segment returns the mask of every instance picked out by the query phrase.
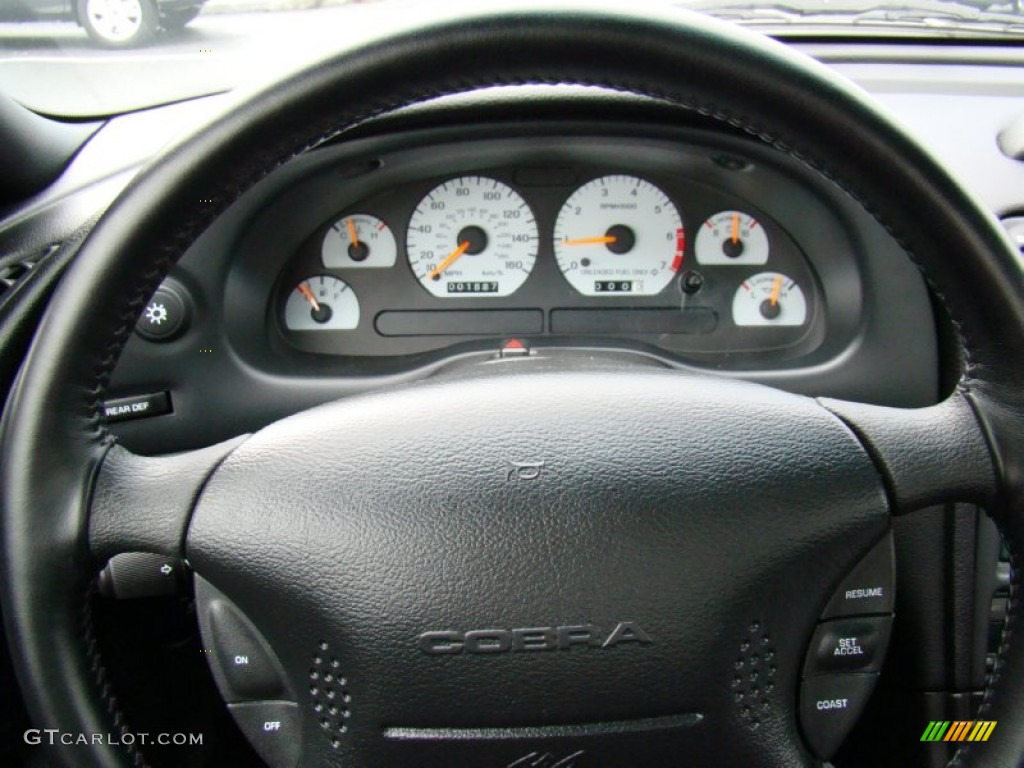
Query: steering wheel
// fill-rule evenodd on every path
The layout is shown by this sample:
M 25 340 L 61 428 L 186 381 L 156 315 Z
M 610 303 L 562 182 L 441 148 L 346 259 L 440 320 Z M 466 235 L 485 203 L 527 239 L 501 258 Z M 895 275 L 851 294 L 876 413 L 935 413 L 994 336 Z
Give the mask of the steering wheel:
M 1024 537 L 1021 458 L 1024 447 L 1024 277 L 998 224 L 926 152 L 831 71 L 773 41 L 689 12 L 570 7 L 481 12 L 420 25 L 353 48 L 237 103 L 207 129 L 166 152 L 134 180 L 90 234 L 53 298 L 5 412 L 2 447 L 3 612 L 18 675 L 35 723 L 69 733 L 107 733 L 115 727 L 82 627 L 83 606 L 100 565 L 118 552 L 149 552 L 186 559 L 206 590 L 214 590 L 274 656 L 283 698 L 296 697 L 287 721 L 303 765 L 424 766 L 520 765 L 531 755 L 578 766 L 735 765 L 789 766 L 815 763 L 798 727 L 798 695 L 806 646 L 835 585 L 888 530 L 893 516 L 952 501 L 972 501 L 988 509 L 1008 543 L 1015 581 Z M 132 454 L 114 442 L 101 413 L 106 384 L 145 301 L 187 246 L 238 196 L 275 168 L 373 116 L 442 95 L 487 87 L 533 83 L 593 85 L 658 99 L 740 128 L 834 180 L 882 222 L 917 264 L 955 331 L 956 388 L 936 407 L 908 410 L 802 397 L 752 383 L 618 365 L 577 370 L 511 364 L 349 399 L 288 417 L 249 437 L 190 453 L 149 459 Z M 1017 766 L 1024 750 L 1024 650 L 1015 588 L 1004 638 L 978 717 L 1007 724 L 958 753 L 963 766 Z M 138 757 L 113 739 L 61 749 L 58 759 L 81 766 L 123 766 Z M 763 672 L 754 695 L 748 673 L 759 654 Z

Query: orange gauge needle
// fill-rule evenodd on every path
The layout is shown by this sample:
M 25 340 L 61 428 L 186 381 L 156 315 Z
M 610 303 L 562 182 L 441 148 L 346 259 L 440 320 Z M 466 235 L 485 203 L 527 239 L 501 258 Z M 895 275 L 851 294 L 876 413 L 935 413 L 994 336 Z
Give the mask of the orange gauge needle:
M 733 243 L 737 243 L 739 240 L 739 218 L 740 218 L 738 214 L 734 214 L 732 218 L 732 234 L 731 239 Z
M 782 275 L 777 275 L 774 280 L 772 291 L 770 298 L 770 305 L 773 307 L 777 305 L 780 291 L 782 285 L 783 279 Z
M 320 312 L 320 306 L 316 299 L 307 282 L 305 282 L 298 285 L 297 289 L 310 303 L 315 311 Z
M 470 240 L 464 241 L 449 255 L 432 271 L 427 275 L 428 279 L 435 279 L 446 269 L 465 253 L 470 246 Z
M 562 241 L 563 245 L 575 246 L 580 245 L 603 244 L 611 244 L 616 242 L 616 237 L 612 236 L 600 236 L 598 237 L 581 238 L 573 239 L 569 239 Z
M 351 218 L 345 220 L 352 245 L 359 247 L 359 242 L 355 227 Z

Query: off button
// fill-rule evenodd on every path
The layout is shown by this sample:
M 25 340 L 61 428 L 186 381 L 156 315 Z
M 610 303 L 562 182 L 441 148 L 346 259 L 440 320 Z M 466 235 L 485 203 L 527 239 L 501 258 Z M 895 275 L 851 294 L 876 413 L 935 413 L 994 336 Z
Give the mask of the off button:
M 256 751 L 271 768 L 294 768 L 301 753 L 301 720 L 297 704 L 287 701 L 268 701 L 236 704 L 229 704 L 228 708 L 237 723 Z

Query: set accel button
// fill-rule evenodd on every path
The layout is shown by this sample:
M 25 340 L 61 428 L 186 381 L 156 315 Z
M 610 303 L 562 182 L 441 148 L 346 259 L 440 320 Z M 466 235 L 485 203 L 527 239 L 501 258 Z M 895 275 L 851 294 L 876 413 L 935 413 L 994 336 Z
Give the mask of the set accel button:
M 888 645 L 892 622 L 892 616 L 862 617 L 821 622 L 816 629 L 805 664 L 804 677 L 834 672 L 873 672 L 879 669 Z

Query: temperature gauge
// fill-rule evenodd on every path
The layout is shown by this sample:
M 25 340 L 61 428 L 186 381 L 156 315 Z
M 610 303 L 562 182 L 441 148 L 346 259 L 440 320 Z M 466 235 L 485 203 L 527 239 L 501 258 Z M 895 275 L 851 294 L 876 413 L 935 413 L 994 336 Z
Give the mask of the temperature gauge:
M 799 326 L 805 323 L 807 316 L 807 303 L 802 289 L 790 278 L 779 273 L 764 272 L 755 275 L 742 282 L 734 297 L 732 311 L 734 323 L 738 326 Z
M 336 277 L 328 275 L 317 275 L 301 282 L 289 293 L 285 308 L 285 326 L 290 330 L 350 330 L 359 326 L 360 310 L 358 299 L 347 283 Z
M 384 268 L 394 266 L 397 256 L 397 245 L 393 234 L 384 222 L 377 218 L 366 214 L 354 214 L 340 219 L 332 225 L 325 235 L 322 247 L 322 258 L 324 266 L 328 268 Z
M 737 211 L 723 211 L 712 216 L 700 227 L 695 242 L 695 254 L 697 262 L 703 265 L 762 265 L 767 263 L 769 254 L 769 242 L 764 229 L 756 219 L 748 214 Z

